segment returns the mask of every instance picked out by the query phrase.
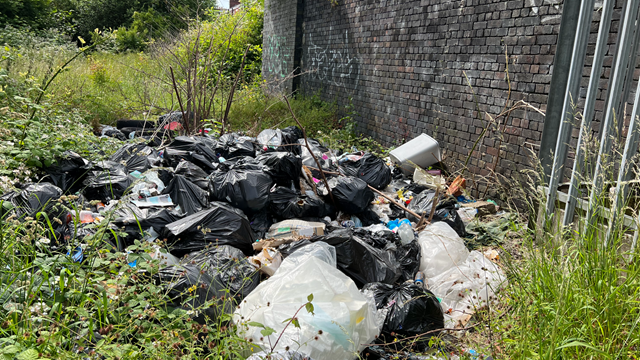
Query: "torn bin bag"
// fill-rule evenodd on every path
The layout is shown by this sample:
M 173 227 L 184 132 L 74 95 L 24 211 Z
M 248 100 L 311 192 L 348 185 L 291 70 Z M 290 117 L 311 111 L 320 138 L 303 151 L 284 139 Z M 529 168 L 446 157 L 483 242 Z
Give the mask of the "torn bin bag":
M 310 218 L 323 218 L 327 216 L 333 218 L 335 215 L 335 210 L 333 206 L 323 201 L 310 191 L 301 196 L 297 191 L 284 187 L 276 187 L 270 195 L 270 201 L 272 212 L 275 216 L 281 219 Z
M 196 265 L 205 273 L 211 276 L 217 284 L 221 285 L 222 288 L 229 290 L 229 295 L 235 298 L 238 303 L 247 295 L 256 288 L 260 281 L 259 273 L 256 267 L 251 264 L 246 256 L 240 250 L 228 245 L 221 245 L 219 246 L 212 246 L 198 252 L 191 253 L 184 258 L 183 263 Z
M 166 225 L 170 241 L 174 242 L 171 249 L 172 254 L 179 256 L 190 252 L 202 250 L 207 244 L 220 245 L 230 245 L 241 250 L 246 255 L 253 255 L 253 243 L 257 238 L 251 227 L 250 222 L 243 212 L 222 202 L 211 202 L 209 209 L 201 211 L 177 221 Z
M 208 207 L 208 193 L 197 186 L 188 180 L 182 175 L 175 175 L 167 187 L 163 190 L 162 194 L 169 194 L 172 201 L 180 206 L 182 213 L 190 215 L 194 214 Z
M 395 249 L 395 245 L 385 249 L 378 249 L 369 244 L 362 238 L 354 233 L 353 229 L 341 229 L 332 232 L 327 235 L 312 238 L 312 241 L 322 241 L 334 246 L 336 250 L 339 269 L 356 282 L 360 286 L 373 282 L 381 282 L 391 284 L 395 282 L 401 275 L 401 267 L 396 258 Z
M 63 191 L 55 185 L 48 183 L 39 183 L 37 184 L 30 184 L 26 186 L 20 191 L 15 191 L 8 192 L 0 196 L 0 202 L 7 201 L 12 205 L 3 204 L 0 210 L 0 216 L 5 209 L 11 208 L 14 211 L 17 218 L 28 217 L 35 218 L 38 212 L 42 212 L 46 213 L 53 224 L 53 218 L 61 218 L 63 210 L 62 206 L 57 200 L 63 195 Z
M 358 178 L 340 176 L 342 177 L 333 178 L 328 181 L 330 187 L 334 198 L 339 209 L 348 214 L 357 214 L 366 210 L 374 199 L 375 197 L 371 189 L 369 189 L 366 182 Z
M 430 331 L 444 328 L 444 315 L 440 305 L 435 295 L 428 290 L 412 283 L 404 283 L 393 285 L 381 283 L 374 283 L 368 284 L 361 290 L 365 293 L 369 292 L 373 294 L 378 309 L 388 308 L 388 310 L 382 330 L 384 334 L 389 335 L 393 334 L 397 335 L 412 336 L 422 334 Z M 438 335 L 434 333 L 433 336 Z
M 236 164 L 226 172 L 218 171 L 211 175 L 209 183 L 209 190 L 212 200 L 227 201 L 232 205 L 249 214 L 257 213 L 264 209 L 268 204 L 269 196 L 269 191 L 273 183 L 271 177 L 263 171 L 250 169 L 242 170 L 242 166 Z

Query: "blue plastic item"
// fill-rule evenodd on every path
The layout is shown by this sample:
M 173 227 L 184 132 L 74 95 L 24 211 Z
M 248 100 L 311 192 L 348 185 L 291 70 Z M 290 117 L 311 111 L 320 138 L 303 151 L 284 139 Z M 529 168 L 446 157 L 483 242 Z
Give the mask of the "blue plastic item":
M 67 255 L 71 255 L 73 261 L 79 263 L 80 263 L 84 260 L 83 251 L 82 247 L 78 246 L 74 249 L 73 254 L 69 251 L 68 250 Z

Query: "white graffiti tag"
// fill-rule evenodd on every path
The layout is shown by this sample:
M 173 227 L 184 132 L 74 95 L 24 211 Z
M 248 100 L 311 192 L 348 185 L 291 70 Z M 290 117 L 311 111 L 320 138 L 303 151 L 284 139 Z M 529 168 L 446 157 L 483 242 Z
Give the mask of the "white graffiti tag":
M 307 62 L 308 68 L 304 71 L 309 71 L 312 79 L 324 82 L 330 82 L 334 85 L 340 87 L 350 87 L 357 88 L 360 77 L 360 58 L 356 55 L 352 55 L 352 50 L 348 43 L 348 32 L 345 32 L 344 41 L 340 44 L 333 45 L 330 39 L 326 47 L 318 46 L 314 44 L 311 33 L 309 36 L 309 47 L 307 55 Z

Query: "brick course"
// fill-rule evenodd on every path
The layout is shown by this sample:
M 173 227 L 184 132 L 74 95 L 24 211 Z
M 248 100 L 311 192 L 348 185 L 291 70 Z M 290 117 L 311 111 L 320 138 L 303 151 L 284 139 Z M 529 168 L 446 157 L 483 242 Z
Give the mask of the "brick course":
M 278 57 L 272 55 L 266 45 L 271 37 L 293 41 L 290 25 L 286 24 L 299 1 L 303 2 L 302 39 L 300 92 L 307 94 L 319 94 L 323 100 L 337 102 L 341 107 L 352 103 L 357 113 L 358 130 L 388 145 L 397 145 L 424 132 L 436 138 L 450 161 L 464 162 L 478 137 L 493 117 L 502 112 L 510 93 L 510 104 L 522 100 L 544 111 L 546 107 L 561 18 L 562 0 L 460 0 L 339 0 L 336 6 L 328 0 L 266 0 L 264 64 L 263 71 L 266 78 L 272 77 L 270 62 Z M 531 151 L 537 153 L 542 133 L 544 117 L 537 112 L 527 109 L 520 109 L 496 120 L 471 156 L 468 169 L 475 174 L 488 175 L 495 165 L 498 173 L 510 178 L 525 168 L 531 168 Z M 590 45 L 582 85 L 586 88 L 598 26 L 599 12 L 595 12 L 591 30 Z M 615 46 L 618 14 L 614 15 L 610 45 L 601 84 L 606 87 Z M 606 93 L 600 91 L 594 128 L 598 128 Z

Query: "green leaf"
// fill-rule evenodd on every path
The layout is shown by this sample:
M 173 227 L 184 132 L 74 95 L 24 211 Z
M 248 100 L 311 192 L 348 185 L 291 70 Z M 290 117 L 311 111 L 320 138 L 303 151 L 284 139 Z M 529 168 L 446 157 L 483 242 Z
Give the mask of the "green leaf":
M 85 317 L 89 317 L 89 315 L 86 309 L 78 307 L 75 311 L 79 316 Z
M 276 331 L 273 329 L 269 327 L 267 327 L 260 331 L 263 336 L 269 336 L 275 333 Z
M 307 298 L 308 302 L 312 302 L 314 297 L 313 294 L 309 294 Z
M 291 322 L 296 328 L 300 328 L 300 326 L 299 322 L 297 318 L 293 318 Z
M 249 322 L 247 325 L 255 327 L 265 328 L 266 327 L 262 324 L 257 322 Z
M 0 353 L 5 354 L 14 354 L 20 351 L 20 347 L 19 347 L 16 345 L 10 345 L 5 347 L 0 350 Z
M 305 306 L 306 311 L 309 313 L 314 314 L 314 308 L 313 304 L 309 302 Z
M 39 353 L 37 350 L 33 349 L 28 349 L 15 356 L 19 360 L 37 360 L 39 357 Z
M 572 347 L 582 347 L 587 348 L 596 352 L 606 357 L 606 358 L 610 358 L 610 356 L 606 353 L 599 349 L 591 345 L 581 341 L 573 341 L 566 344 L 560 346 L 555 349 L 558 350 L 565 348 Z

